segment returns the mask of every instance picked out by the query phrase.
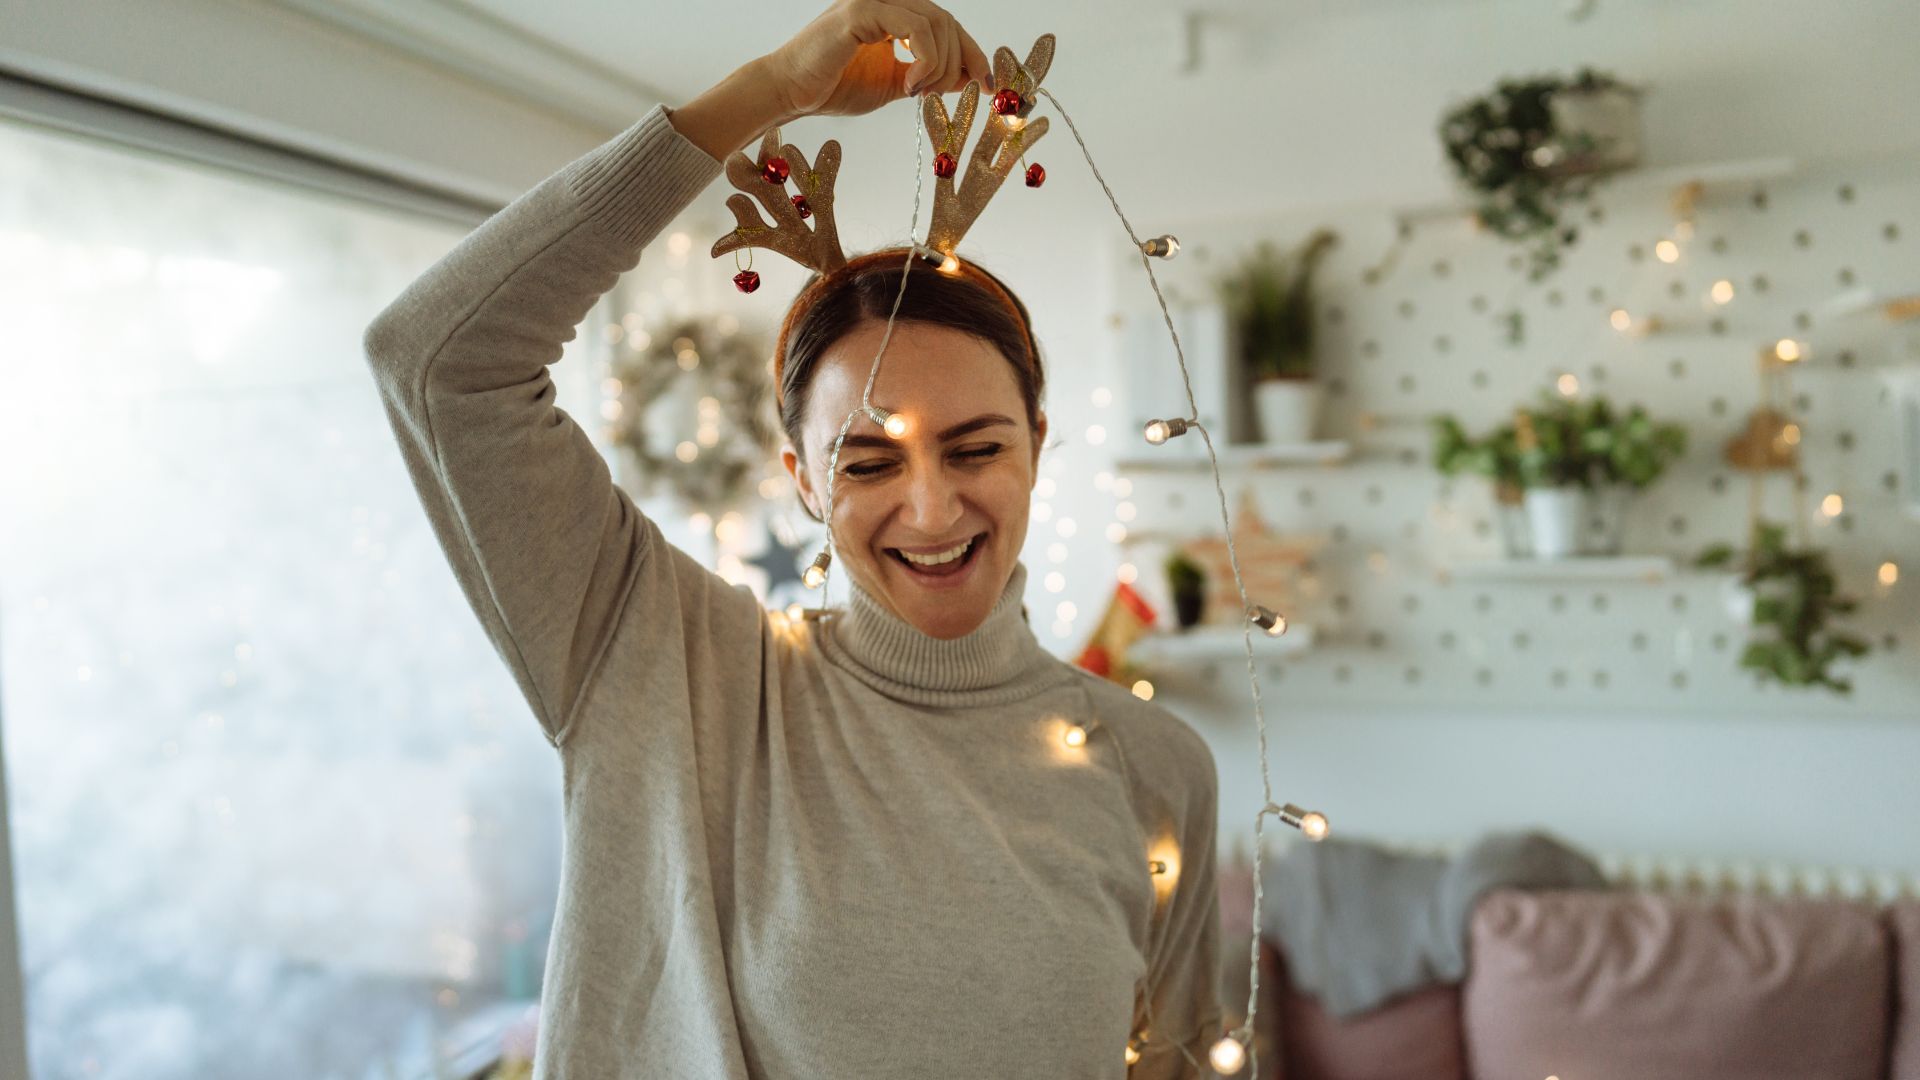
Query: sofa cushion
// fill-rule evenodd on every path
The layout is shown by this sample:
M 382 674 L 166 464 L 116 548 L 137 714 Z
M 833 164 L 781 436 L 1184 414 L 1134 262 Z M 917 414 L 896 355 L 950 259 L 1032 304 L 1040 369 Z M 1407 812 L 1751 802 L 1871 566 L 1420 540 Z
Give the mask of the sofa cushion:
M 1273 980 L 1273 1022 L 1280 1047 L 1279 1074 L 1287 1080 L 1466 1080 L 1465 1061 L 1461 1040 L 1459 987 L 1453 984 L 1439 985 L 1403 995 L 1367 1012 L 1342 1020 L 1331 1015 L 1313 996 L 1297 991 L 1287 978 L 1282 952 L 1269 943 L 1263 946 L 1262 1000 L 1268 1001 L 1265 980 Z
M 1752 897 L 1701 899 L 1632 892 L 1522 892 L 1500 890 L 1484 896 L 1470 925 L 1470 967 L 1462 1003 L 1467 1060 L 1475 1080 L 1540 1080 L 1544 1077 L 1632 1077 L 1638 1080 L 1874 1080 L 1885 1075 L 1891 954 L 1888 936 L 1875 907 L 1844 900 L 1780 900 Z
M 1920 900 L 1903 900 L 1889 906 L 1884 915 L 1892 936 L 1896 971 L 1894 991 L 1893 1032 L 1889 1073 L 1890 1080 L 1920 1080 Z

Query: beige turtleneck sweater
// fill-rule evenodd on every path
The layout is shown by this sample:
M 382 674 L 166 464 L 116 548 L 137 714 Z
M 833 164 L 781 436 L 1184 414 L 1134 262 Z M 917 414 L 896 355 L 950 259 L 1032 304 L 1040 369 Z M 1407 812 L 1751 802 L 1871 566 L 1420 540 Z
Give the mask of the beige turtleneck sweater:
M 984 625 L 955 641 L 924 636 L 855 587 L 845 610 L 791 624 L 669 544 L 622 490 L 580 426 L 556 405 L 549 370 L 599 297 L 637 263 L 642 247 L 721 171 L 659 108 L 544 181 L 478 227 L 406 289 L 366 330 L 365 348 L 408 471 L 461 586 L 554 747 L 564 774 L 564 860 L 546 971 L 535 1077 L 557 1080 L 809 1078 L 1161 1078 L 1205 1076 L 1206 1051 L 1221 1032 L 1217 1001 L 1216 774 L 1208 746 L 1180 719 L 1045 653 L 1024 621 L 1025 566 L 1018 566 Z M 1061 741 L 1067 721 L 1091 729 L 1083 748 Z M 1144 1030 L 1141 1061 L 1128 1069 L 1125 1048 Z

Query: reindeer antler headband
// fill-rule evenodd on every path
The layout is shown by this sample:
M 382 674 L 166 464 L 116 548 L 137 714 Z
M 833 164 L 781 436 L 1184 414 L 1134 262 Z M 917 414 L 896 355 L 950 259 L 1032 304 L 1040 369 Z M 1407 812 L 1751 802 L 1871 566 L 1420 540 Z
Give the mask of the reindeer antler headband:
M 1186 393 L 1187 414 L 1147 421 L 1144 440 L 1155 447 L 1190 431 L 1198 432 L 1207 450 L 1231 567 L 1247 617 L 1243 638 L 1261 749 L 1264 803 L 1255 820 L 1253 924 L 1261 924 L 1263 827 L 1269 815 L 1301 831 L 1310 840 L 1324 839 L 1331 831 L 1325 815 L 1275 801 L 1265 765 L 1266 722 L 1254 652 L 1252 626 L 1275 638 L 1287 632 L 1287 618 L 1250 599 L 1234 547 L 1234 534 L 1211 433 L 1199 415 L 1184 352 L 1149 257 L 1172 258 L 1180 246 L 1171 234 L 1143 240 L 1135 234 L 1065 108 L 1039 84 L 1052 63 L 1055 38 L 1043 34 L 1022 66 L 1005 46 L 994 52 L 995 93 L 987 125 L 969 157 L 964 177 L 956 184 L 957 157 L 972 127 L 980 93 L 978 81 L 967 84 L 951 117 L 938 95 L 927 95 L 918 118 L 934 144 L 935 203 L 926 240 L 897 253 L 904 259 L 900 287 L 860 402 L 843 421 L 827 464 L 825 500 L 826 546 L 803 575 L 805 584 L 816 589 L 825 583 L 833 549 L 834 480 L 840 451 L 851 425 L 863 415 L 896 440 L 911 431 L 911 419 L 874 404 L 873 388 L 915 260 L 923 259 L 952 274 L 962 269 L 955 248 L 1024 153 L 1047 132 L 1047 119 L 1026 119 L 1039 97 L 1044 96 L 1062 116 L 1142 261 L 1170 335 Z M 728 199 L 739 225 L 712 246 L 713 257 L 759 246 L 781 252 L 819 275 L 794 303 L 788 325 L 820 284 L 850 266 L 838 243 L 832 190 L 841 159 L 838 142 L 827 140 L 812 164 L 792 145 L 781 145 L 777 128 L 764 137 L 756 161 L 734 153 L 725 165 L 728 178 L 742 193 Z M 1208 1055 L 1215 1072 L 1236 1075 L 1247 1062 L 1260 994 L 1260 964 L 1251 957 L 1249 998 L 1242 1025 L 1213 1042 Z M 1184 1038 L 1144 1032 L 1129 1040 L 1125 1057 L 1130 1064 L 1168 1040 L 1198 1070 Z M 743 293 L 756 290 L 759 276 L 746 267 L 734 279 Z M 1027 186 L 1040 187 L 1046 173 L 1037 163 L 1027 170 Z M 912 232 L 918 227 L 921 177 L 916 179 Z M 755 209 L 756 199 L 774 219 L 767 225 Z M 783 363 L 786 334 L 784 327 L 775 367 Z M 874 253 L 854 261 L 858 267 L 881 255 Z M 788 195 L 787 180 L 795 180 L 799 193 Z M 1155 862 L 1152 873 L 1163 874 L 1165 863 Z
M 1023 66 L 1004 45 L 995 51 L 994 76 L 1000 90 L 992 97 L 988 121 L 969 158 L 964 176 L 956 183 L 958 155 L 970 133 L 981 91 L 979 81 L 970 82 L 961 93 L 956 112 L 950 117 L 939 95 L 927 94 L 923 100 L 924 123 L 936 149 L 934 209 L 925 248 L 937 263 L 952 258 L 955 248 L 1028 148 L 1047 133 L 1047 119 L 1028 120 L 1039 84 L 1052 64 L 1055 38 L 1045 34 L 1037 40 Z M 778 127 L 765 133 L 755 161 L 738 152 L 726 161 L 726 177 L 740 192 L 727 199 L 738 225 L 712 245 L 713 258 L 753 246 L 776 251 L 825 276 L 845 266 L 847 260 L 839 245 L 832 187 L 839 171 L 841 148 L 836 140 L 825 141 L 812 164 L 793 144 L 781 145 Z M 758 288 L 758 274 L 743 267 L 734 281 L 744 293 Z M 1046 171 L 1036 164 L 1027 170 L 1027 185 L 1039 188 Z M 755 199 L 774 220 L 769 226 L 756 208 Z M 791 179 L 799 192 L 789 195 L 785 184 Z

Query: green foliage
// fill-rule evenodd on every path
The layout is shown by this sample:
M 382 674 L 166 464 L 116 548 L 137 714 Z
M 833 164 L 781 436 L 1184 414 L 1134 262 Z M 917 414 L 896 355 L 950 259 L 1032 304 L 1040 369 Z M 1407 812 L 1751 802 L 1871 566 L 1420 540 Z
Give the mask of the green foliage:
M 1637 403 L 1623 412 L 1602 395 L 1574 400 L 1547 393 L 1537 408 L 1519 410 L 1515 419 L 1478 438 L 1468 435 L 1453 416 L 1440 416 L 1433 419 L 1435 464 L 1444 475 L 1468 473 L 1486 476 L 1501 484 L 1526 488 L 1625 485 L 1639 490 L 1650 485 L 1687 449 L 1687 432 L 1680 423 L 1656 423 Z
M 1499 82 L 1491 93 L 1466 101 L 1445 113 L 1440 130 L 1447 155 L 1460 179 L 1479 196 L 1478 217 L 1487 227 L 1508 240 L 1531 243 L 1529 279 L 1538 281 L 1558 268 L 1560 249 L 1577 241 L 1578 227 L 1562 219 L 1561 211 L 1567 204 L 1586 198 L 1599 176 L 1556 172 L 1552 164 L 1595 151 L 1591 138 L 1556 131 L 1549 100 L 1555 93 L 1567 90 L 1591 91 L 1621 86 L 1615 78 L 1584 67 L 1572 80 L 1557 75 Z
M 1198 563 L 1184 553 L 1176 552 L 1166 560 L 1165 569 L 1171 589 L 1175 595 L 1199 593 L 1205 586 L 1205 573 Z
M 1435 465 L 1441 473 L 1448 476 L 1466 474 L 1485 476 L 1501 486 L 1520 487 L 1519 452 L 1515 440 L 1514 427 L 1510 422 L 1477 439 L 1467 434 L 1457 419 L 1450 416 L 1440 416 L 1433 419 Z
M 1215 283 L 1234 327 L 1243 359 L 1258 378 L 1305 378 L 1314 375 L 1314 328 L 1312 278 L 1321 260 L 1336 241 L 1336 234 L 1324 229 L 1315 232 L 1296 250 L 1282 254 L 1271 242 L 1263 241 L 1231 272 Z
M 1851 693 L 1852 681 L 1832 675 L 1828 667 L 1841 657 L 1859 657 L 1871 650 L 1865 639 L 1827 627 L 1830 617 L 1854 612 L 1858 602 L 1838 595 L 1835 577 L 1825 552 L 1815 549 L 1788 549 L 1785 526 L 1761 522 L 1756 529 L 1742 582 L 1755 593 L 1753 622 L 1756 633 L 1741 655 L 1741 666 L 1756 672 L 1762 682 L 1775 681 L 1790 687 L 1822 686 L 1842 694 Z M 1722 544 L 1705 549 L 1695 560 L 1697 567 L 1726 567 L 1735 559 L 1732 546 Z

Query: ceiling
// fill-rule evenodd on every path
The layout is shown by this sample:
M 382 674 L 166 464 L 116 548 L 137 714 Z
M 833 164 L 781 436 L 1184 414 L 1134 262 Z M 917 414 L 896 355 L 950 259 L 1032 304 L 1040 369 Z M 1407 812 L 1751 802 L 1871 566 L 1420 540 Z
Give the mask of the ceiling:
M 1652 88 L 1645 122 L 1649 164 L 1668 165 L 1794 154 L 1866 152 L 1917 135 L 1862 118 L 1884 111 L 1888 88 L 1847 72 L 1912 71 L 1902 48 L 1920 34 L 1920 7 L 1909 0 L 1767 0 L 1298 0 L 1226 0 L 1199 6 L 1144 0 L 1050 5 L 1041 16 L 1032 0 L 975 0 L 951 5 L 981 44 L 1024 46 L 1042 31 L 1057 34 L 1060 51 L 1046 84 L 1070 111 L 1128 208 L 1167 217 L 1242 215 L 1326 204 L 1431 201 L 1452 191 L 1434 130 L 1444 108 L 1503 77 L 1597 66 Z M 718 4 L 581 0 L 433 0 L 424 6 L 473 13 L 653 98 L 681 103 L 747 60 L 776 48 L 825 5 L 749 0 Z M 863 169 L 843 174 L 843 184 L 870 176 L 876 199 L 907 199 L 912 112 L 890 108 L 870 117 L 801 120 L 787 136 L 802 144 L 838 137 Z M 1047 213 L 1088 220 L 1110 212 L 1057 121 L 1042 158 L 1061 189 Z

